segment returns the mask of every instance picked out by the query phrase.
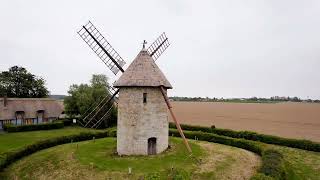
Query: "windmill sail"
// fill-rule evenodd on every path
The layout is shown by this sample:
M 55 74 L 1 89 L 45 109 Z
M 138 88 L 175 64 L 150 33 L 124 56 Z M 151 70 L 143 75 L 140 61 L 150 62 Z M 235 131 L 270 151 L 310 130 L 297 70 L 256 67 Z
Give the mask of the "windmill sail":
M 104 120 L 109 118 L 111 114 L 112 110 L 116 104 L 112 104 L 112 105 L 103 116 L 92 125 L 91 128 L 93 128 L 97 129 L 103 121 Z
M 78 33 L 80 36 L 89 46 L 97 55 L 110 70 L 116 75 L 119 71 L 124 72 L 123 68 L 122 68 L 125 64 L 126 63 L 117 52 L 117 51 L 113 49 L 113 48 L 100 32 L 99 32 L 93 24 L 89 21 L 86 25 L 82 27 Z
M 102 105 L 105 100 L 107 100 L 107 98 L 111 95 L 115 94 L 114 97 L 114 101 L 117 101 L 117 96 L 116 98 L 117 92 L 116 94 L 117 89 L 113 88 L 112 86 L 108 86 L 108 89 L 109 95 L 106 95 L 103 99 L 102 97 L 104 96 L 101 96 L 97 99 L 101 99 L 99 103 L 99 101 L 94 102 L 86 111 L 83 116 L 82 121 L 87 122 L 88 120 L 88 118 L 90 118 L 92 114 L 93 113 Z
M 119 90 L 117 90 L 110 96 L 106 96 L 91 112 L 85 117 L 86 121 L 86 125 L 85 123 L 84 127 L 98 127 L 103 119 L 107 118 L 106 116 L 108 115 L 113 107 L 115 102 L 116 96 L 118 94 Z M 104 107 L 109 104 L 110 103 L 112 104 L 108 111 L 99 119 L 97 119 L 97 115 L 101 112 Z
M 155 60 L 157 60 L 162 53 L 167 49 L 170 44 L 167 37 L 166 38 L 166 34 L 163 32 L 149 47 L 147 50 L 151 57 Z

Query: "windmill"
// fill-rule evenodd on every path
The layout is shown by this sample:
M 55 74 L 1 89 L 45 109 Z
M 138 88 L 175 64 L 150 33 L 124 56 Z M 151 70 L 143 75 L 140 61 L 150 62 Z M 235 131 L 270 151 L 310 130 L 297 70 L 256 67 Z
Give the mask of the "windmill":
M 97 128 L 105 118 L 107 119 L 113 106 L 118 104 L 117 148 L 117 151 L 119 155 L 156 154 L 161 152 L 168 148 L 168 129 L 167 108 L 172 117 L 188 151 L 191 153 L 191 149 L 186 139 L 178 121 L 173 111 L 169 100 L 167 96 L 167 89 L 171 89 L 172 86 L 158 67 L 155 62 L 167 48 L 170 45 L 164 32 L 146 49 L 146 41 L 143 42 L 143 48 L 126 70 L 122 69 L 126 63 L 117 52 L 90 21 L 77 32 L 81 37 L 109 69 L 116 75 L 120 72 L 123 73 L 110 89 L 109 96 L 103 97 L 101 101 L 93 105 L 83 119 L 83 127 Z M 96 118 L 97 114 L 108 104 L 112 104 L 109 110 L 100 118 Z

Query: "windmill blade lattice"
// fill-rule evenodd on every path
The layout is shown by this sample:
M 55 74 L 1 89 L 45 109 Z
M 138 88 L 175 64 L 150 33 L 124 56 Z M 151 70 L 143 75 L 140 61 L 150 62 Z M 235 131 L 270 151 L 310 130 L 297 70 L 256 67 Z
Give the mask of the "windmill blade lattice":
M 82 120 L 85 124 L 84 127 L 92 127 L 98 123 L 98 121 L 101 121 L 102 119 L 97 120 L 96 117 L 102 110 L 103 112 L 104 107 L 111 103 L 112 104 L 111 109 L 115 103 L 116 105 L 117 103 L 117 95 L 119 91 L 118 89 L 115 89 L 110 86 L 109 89 L 108 88 L 110 94 L 106 96 L 89 112 Z M 107 111 L 104 115 L 103 117 L 104 119 L 109 112 L 109 111 Z M 91 107 L 90 108 L 91 110 Z M 99 124 L 100 126 L 100 123 Z
M 101 96 L 97 99 L 101 99 L 100 101 L 96 101 L 93 103 L 91 105 L 86 111 L 83 116 L 82 120 L 84 121 L 88 121 L 87 120 L 91 115 L 91 114 L 95 112 L 99 106 L 101 106 L 104 101 L 109 97 L 114 94 L 115 94 L 113 101 L 117 103 L 117 92 L 116 94 L 117 89 L 113 88 L 112 86 L 108 86 L 108 89 L 107 89 L 109 93 L 109 95 L 102 97 L 104 96 Z
M 170 44 L 167 37 L 166 38 L 166 34 L 163 32 L 149 47 L 147 50 L 151 57 L 155 60 L 157 60 L 162 53 L 167 49 Z
M 90 21 L 77 32 L 80 36 L 89 46 L 97 55 L 103 62 L 115 75 L 120 71 L 124 72 L 123 68 L 122 68 L 126 63 L 117 52 L 97 29 Z
M 103 120 L 108 118 L 111 114 L 112 110 L 116 105 L 114 102 L 109 109 L 107 111 L 97 122 L 93 124 L 94 125 L 90 127 L 93 128 L 97 129 L 103 121 Z

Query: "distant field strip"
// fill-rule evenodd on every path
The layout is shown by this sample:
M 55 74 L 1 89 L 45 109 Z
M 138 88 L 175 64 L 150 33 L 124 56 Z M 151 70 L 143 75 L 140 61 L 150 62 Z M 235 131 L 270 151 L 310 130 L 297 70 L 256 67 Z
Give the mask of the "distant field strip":
M 232 103 L 210 102 L 173 102 L 174 111 L 181 123 L 206 126 L 214 125 L 219 128 L 224 128 L 236 130 L 246 130 L 255 131 L 260 133 L 274 135 L 291 138 L 306 139 L 320 142 L 320 103 Z

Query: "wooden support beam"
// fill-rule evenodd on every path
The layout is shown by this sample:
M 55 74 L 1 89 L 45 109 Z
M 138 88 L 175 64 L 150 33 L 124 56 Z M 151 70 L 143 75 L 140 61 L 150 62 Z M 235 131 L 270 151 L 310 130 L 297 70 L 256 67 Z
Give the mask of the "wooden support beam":
M 180 135 L 183 139 L 184 143 L 186 147 L 190 154 L 191 152 L 192 154 L 192 151 L 186 138 L 185 137 L 180 125 L 174 113 L 173 112 L 172 107 L 169 101 L 169 98 L 167 97 L 165 89 L 164 90 L 163 86 L 160 86 L 161 92 L 163 96 L 168 107 L 170 113 L 173 119 L 180 134 Z

